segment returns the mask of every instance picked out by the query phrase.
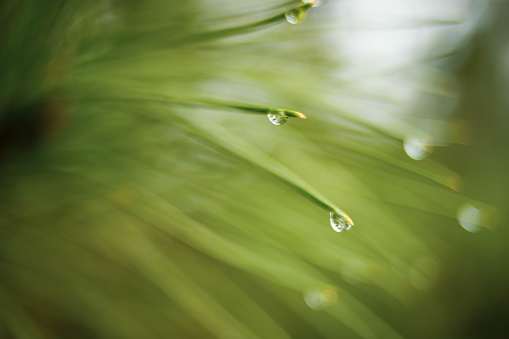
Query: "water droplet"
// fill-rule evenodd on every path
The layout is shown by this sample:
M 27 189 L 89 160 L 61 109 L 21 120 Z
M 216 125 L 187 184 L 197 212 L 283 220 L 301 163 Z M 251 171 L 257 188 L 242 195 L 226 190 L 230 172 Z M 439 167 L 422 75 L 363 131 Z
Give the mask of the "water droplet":
M 295 8 L 286 12 L 286 17 L 287 21 L 291 24 L 297 24 L 302 22 L 305 18 L 307 14 L 307 9 L 299 8 Z
M 347 217 L 345 217 L 336 212 L 330 212 L 330 220 L 332 228 L 337 232 L 341 232 L 350 230 L 353 225 L 353 224 L 352 220 Z
M 286 115 L 283 110 L 274 110 L 267 114 L 267 115 L 270 121 L 275 125 L 281 125 L 285 123 L 289 118 L 290 117 Z
M 331 306 L 337 302 L 338 298 L 338 290 L 333 287 L 328 287 L 321 289 L 317 289 L 311 290 L 304 294 L 304 299 L 307 305 L 311 308 L 317 310 L 325 308 Z
M 415 160 L 421 160 L 425 158 L 431 150 L 429 146 L 424 143 L 423 141 L 413 137 L 409 137 L 405 139 L 404 143 L 404 147 L 405 151 L 409 157 Z
M 463 228 L 468 231 L 474 233 L 479 232 L 482 228 L 481 224 L 482 222 L 482 215 L 481 211 L 470 204 L 464 204 L 459 208 L 457 216 L 458 221 Z
M 323 5 L 326 1 L 327 0 L 302 0 L 303 3 L 312 3 L 312 6 L 310 7 L 319 7 Z

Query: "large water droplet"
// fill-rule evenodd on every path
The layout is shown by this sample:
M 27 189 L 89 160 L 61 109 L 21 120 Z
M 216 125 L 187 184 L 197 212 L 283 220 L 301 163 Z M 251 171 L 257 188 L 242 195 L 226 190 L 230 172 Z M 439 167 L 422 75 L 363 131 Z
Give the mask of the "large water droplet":
M 404 143 L 404 147 L 405 151 L 409 157 L 415 160 L 421 160 L 425 158 L 428 154 L 430 152 L 430 148 L 429 146 L 425 144 L 420 140 L 413 137 L 410 137 L 405 139 Z
M 304 299 L 307 305 L 311 308 L 317 310 L 325 308 L 333 305 L 337 302 L 338 298 L 338 290 L 333 287 L 325 287 L 327 288 L 310 290 L 304 294 Z
M 457 217 L 458 221 L 463 228 L 468 231 L 474 233 L 479 232 L 482 228 L 481 224 L 482 222 L 482 215 L 481 211 L 470 204 L 464 204 L 459 208 Z
M 337 232 L 341 232 L 350 230 L 353 225 L 353 223 L 350 219 L 343 216 L 336 212 L 330 212 L 330 220 L 332 228 Z
M 307 14 L 307 9 L 297 8 L 292 9 L 287 12 L 286 13 L 286 17 L 287 21 L 291 24 L 297 24 L 302 22 L 305 18 Z
M 281 125 L 285 123 L 289 118 L 290 117 L 286 115 L 283 110 L 274 110 L 267 114 L 269 120 L 275 125 Z

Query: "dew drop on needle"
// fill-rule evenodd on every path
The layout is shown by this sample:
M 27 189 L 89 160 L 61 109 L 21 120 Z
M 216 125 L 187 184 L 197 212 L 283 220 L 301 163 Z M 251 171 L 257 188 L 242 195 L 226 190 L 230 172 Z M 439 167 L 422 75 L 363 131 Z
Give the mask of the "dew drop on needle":
M 416 160 L 422 160 L 427 157 L 431 150 L 432 149 L 428 146 L 422 141 L 416 138 L 412 137 L 409 137 L 404 140 L 404 149 L 408 156 L 413 159 Z
M 461 206 L 458 210 L 457 219 L 460 225 L 466 230 L 473 233 L 476 233 L 482 230 L 482 223 L 483 215 L 480 209 L 478 209 L 472 205 L 467 203 Z
M 283 110 L 274 110 L 276 111 L 271 111 L 271 112 L 267 114 L 268 118 L 272 124 L 277 125 L 281 125 L 285 123 L 289 118 L 290 117 L 286 115 Z
M 350 230 L 353 225 L 353 222 L 348 218 L 343 216 L 336 212 L 330 212 L 330 220 L 332 228 L 337 232 L 341 232 Z
M 312 7 L 319 7 L 323 5 L 326 1 L 327 0 L 302 0 L 303 3 L 311 3 L 312 5 Z
M 286 12 L 286 17 L 287 21 L 291 24 L 297 24 L 302 22 L 305 18 L 307 13 L 306 9 L 299 8 L 295 8 Z

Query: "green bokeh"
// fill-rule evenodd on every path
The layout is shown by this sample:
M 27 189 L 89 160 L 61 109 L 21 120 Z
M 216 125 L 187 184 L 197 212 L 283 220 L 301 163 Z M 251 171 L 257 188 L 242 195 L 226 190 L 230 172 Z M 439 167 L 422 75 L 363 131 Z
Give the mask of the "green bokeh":
M 305 23 L 288 25 L 284 14 L 293 8 L 309 9 L 300 2 L 223 3 L 192 1 L 33 1 L 1 3 L 0 161 L 0 338 L 417 338 L 504 337 L 509 331 L 503 320 L 507 310 L 509 272 L 505 266 L 507 254 L 508 131 L 505 66 L 501 56 L 508 53 L 503 16 L 508 7 L 502 3 L 492 6 L 499 14 L 477 28 L 462 48 L 445 60 L 434 58 L 426 65 L 441 72 L 431 83 L 415 79 L 425 94 L 448 97 L 448 79 L 457 79 L 460 89 L 455 109 L 446 119 L 455 127 L 468 126 L 458 138 L 468 144 L 434 148 L 429 158 L 415 162 L 404 153 L 403 141 L 409 132 L 426 132 L 427 124 L 401 113 L 376 123 L 352 100 L 387 105 L 392 97 L 360 91 L 353 83 L 334 77 L 346 67 L 329 48 L 326 6 L 310 9 Z M 483 211 L 482 232 L 470 234 L 457 223 L 457 210 L 468 203 Z M 340 209 L 355 221 L 349 232 L 335 233 L 329 225 L 329 210 Z M 283 126 L 272 125 L 265 115 L 275 108 L 306 113 L 307 120 L 292 118 Z

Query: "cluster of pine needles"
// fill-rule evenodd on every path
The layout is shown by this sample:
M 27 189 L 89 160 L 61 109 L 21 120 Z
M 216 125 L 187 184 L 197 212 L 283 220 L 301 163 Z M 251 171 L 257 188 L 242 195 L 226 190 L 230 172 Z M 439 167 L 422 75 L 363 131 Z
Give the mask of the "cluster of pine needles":
M 457 208 L 467 200 L 457 193 L 458 175 L 431 160 L 413 161 L 403 152 L 403 139 L 418 127 L 400 118 L 399 124 L 379 125 L 349 106 L 351 96 L 361 101 L 390 101 L 382 96 L 357 90 L 353 84 L 333 76 L 341 65 L 320 38 L 319 22 L 312 17 L 328 8 L 295 1 L 141 1 L 121 0 L 49 1 L 4 1 L 0 6 L 0 72 L 0 337 L 5 338 L 384 338 L 401 338 L 395 315 L 415 306 L 420 292 L 431 288 L 443 269 L 439 255 L 449 249 L 426 224 L 455 220 Z M 330 212 L 335 219 L 338 234 L 330 226 Z

